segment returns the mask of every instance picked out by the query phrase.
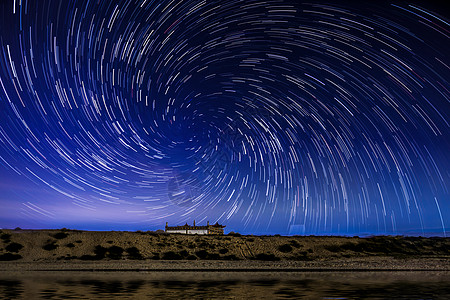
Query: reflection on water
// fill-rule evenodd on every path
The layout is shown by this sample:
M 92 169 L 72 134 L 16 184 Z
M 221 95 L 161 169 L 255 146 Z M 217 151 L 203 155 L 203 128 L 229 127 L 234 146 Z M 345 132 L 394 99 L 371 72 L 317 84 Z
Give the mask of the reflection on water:
M 109 299 L 113 298 L 126 299 L 249 299 L 449 299 L 450 291 L 450 272 L 360 272 L 350 273 L 346 272 L 290 273 L 262 273 L 244 272 L 240 273 L 222 272 L 138 272 L 35 272 L 9 273 L 0 275 L 0 299 Z

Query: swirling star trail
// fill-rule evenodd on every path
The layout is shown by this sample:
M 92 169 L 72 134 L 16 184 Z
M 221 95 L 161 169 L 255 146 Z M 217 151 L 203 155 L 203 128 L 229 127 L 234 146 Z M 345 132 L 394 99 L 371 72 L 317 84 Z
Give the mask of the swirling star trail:
M 134 0 L 127 1 L 85 0 L 5 0 L 0 3 L 0 219 L 1 227 L 43 228 L 62 227 L 86 229 L 159 229 L 167 220 L 171 223 L 218 221 L 232 230 L 244 233 L 339 234 L 448 234 L 450 224 L 449 163 L 450 143 L 449 130 L 450 26 L 448 15 L 425 1 L 302 2 L 291 0 L 170 1 Z

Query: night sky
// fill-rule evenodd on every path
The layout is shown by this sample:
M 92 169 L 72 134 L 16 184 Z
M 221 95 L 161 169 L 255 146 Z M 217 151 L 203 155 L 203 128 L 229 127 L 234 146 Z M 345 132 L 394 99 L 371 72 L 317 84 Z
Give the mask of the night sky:
M 292 0 L 199 1 L 185 0 L 163 1 L 148 0 L 112 1 L 5 0 L 0 2 L 0 228 L 63 228 L 98 230 L 161 230 L 167 221 L 171 224 L 218 222 L 226 225 L 226 230 L 249 234 L 381 234 L 448 235 L 450 231 L 450 126 L 450 30 L 449 11 L 425 1 L 300 1 Z

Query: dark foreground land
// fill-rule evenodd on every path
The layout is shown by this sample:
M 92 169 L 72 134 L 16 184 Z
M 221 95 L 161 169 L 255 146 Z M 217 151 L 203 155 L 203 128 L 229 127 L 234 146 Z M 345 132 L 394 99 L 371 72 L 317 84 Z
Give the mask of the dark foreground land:
M 150 232 L 100 232 L 69 230 L 0 230 L 0 271 L 50 270 L 81 271 L 214 271 L 240 272 L 255 271 L 267 272 L 322 271 L 338 270 L 345 271 L 384 270 L 427 270 L 450 271 L 450 238 L 433 238 L 390 236 L 380 236 L 368 238 L 346 237 L 290 236 L 241 236 L 237 234 L 218 236 L 209 236 L 169 234 Z

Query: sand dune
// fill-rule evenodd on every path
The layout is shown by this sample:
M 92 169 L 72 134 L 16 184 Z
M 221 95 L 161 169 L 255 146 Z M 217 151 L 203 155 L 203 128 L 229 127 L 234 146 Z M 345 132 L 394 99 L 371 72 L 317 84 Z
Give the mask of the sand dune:
M 348 237 L 288 236 L 244 236 L 236 235 L 210 236 L 169 234 L 150 232 L 102 232 L 69 230 L 0 230 L 0 268 L 7 269 L 49 269 L 78 269 L 82 268 L 93 269 L 143 269 L 147 268 L 164 270 L 173 269 L 258 269 L 271 268 L 285 269 L 294 268 L 320 268 L 355 269 L 374 268 L 387 269 L 450 270 L 450 238 L 395 237 L 385 236 L 368 238 Z

